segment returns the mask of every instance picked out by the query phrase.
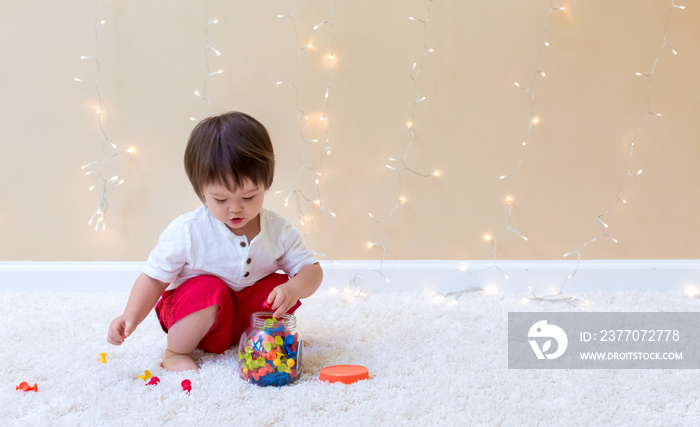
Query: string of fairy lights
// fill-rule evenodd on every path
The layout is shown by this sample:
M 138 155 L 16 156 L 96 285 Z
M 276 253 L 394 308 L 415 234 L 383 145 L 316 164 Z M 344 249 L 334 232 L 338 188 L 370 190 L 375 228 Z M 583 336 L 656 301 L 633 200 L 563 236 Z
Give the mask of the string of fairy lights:
M 328 115 L 331 98 L 333 76 L 337 61 L 335 49 L 336 43 L 336 33 L 334 24 L 337 8 L 337 0 L 332 0 L 330 17 L 312 27 L 312 32 L 320 35 L 325 30 L 330 46 L 328 52 L 322 55 L 323 66 L 328 67 L 327 78 L 324 85 L 321 113 L 312 114 L 310 108 L 302 107 L 297 82 L 302 55 L 309 54 L 317 49 L 313 40 L 302 43 L 296 17 L 298 3 L 293 1 L 290 13 L 277 15 L 277 19 L 286 19 L 291 23 L 296 51 L 295 59 L 288 78 L 277 82 L 277 86 L 286 85 L 291 86 L 294 92 L 295 98 L 296 121 L 299 134 L 297 158 L 299 162 L 299 168 L 295 179 L 287 189 L 279 190 L 275 194 L 284 194 L 284 206 L 287 207 L 292 198 L 296 204 L 296 211 L 299 223 L 305 229 L 304 234 L 308 236 L 314 217 L 311 210 L 322 211 L 334 218 L 337 214 L 327 206 L 321 190 L 321 179 L 323 175 L 324 159 L 332 154 L 332 145 L 330 135 L 330 121 Z M 309 127 L 311 121 L 312 126 L 322 126 L 321 136 L 308 136 L 305 128 Z M 304 151 L 310 151 L 318 156 L 316 161 L 305 158 Z M 315 251 L 316 255 L 331 259 L 326 255 Z M 311 193 L 305 190 L 310 184 L 313 189 Z
M 294 202 L 299 224 L 309 230 L 317 212 L 322 212 L 336 218 L 336 213 L 327 206 L 322 190 L 322 181 L 326 158 L 333 153 L 329 115 L 329 110 L 333 96 L 333 79 L 337 64 L 335 23 L 338 0 L 330 0 L 330 12 L 327 18 L 310 28 L 317 42 L 323 37 L 323 43 L 316 44 L 313 40 L 302 41 L 302 29 L 297 18 L 298 1 L 292 1 L 291 12 L 276 16 L 291 23 L 296 55 L 287 79 L 275 82 L 280 86 L 290 86 L 294 92 L 296 120 L 298 135 L 298 170 L 289 187 L 276 192 L 284 197 L 284 205 Z M 626 167 L 611 203 L 595 217 L 601 231 L 577 247 L 563 254 L 564 259 L 576 258 L 575 268 L 563 280 L 556 294 L 542 297 L 532 294 L 533 299 L 552 301 L 573 301 L 563 295 L 564 286 L 579 272 L 584 251 L 595 242 L 603 240 L 619 243 L 609 225 L 608 216 L 628 202 L 623 196 L 626 185 L 644 172 L 636 166 L 635 155 L 640 138 L 650 121 L 662 117 L 662 113 L 653 108 L 653 93 L 656 69 L 665 53 L 679 54 L 669 40 L 669 22 L 674 13 L 686 8 L 671 0 L 665 17 L 663 37 L 649 70 L 637 70 L 631 78 L 647 79 L 643 111 L 628 144 Z M 423 36 L 421 54 L 412 63 L 409 75 L 415 94 L 406 124 L 407 140 L 399 156 L 389 158 L 385 165 L 398 180 L 390 206 L 385 212 L 369 211 L 368 216 L 382 227 L 381 237 L 366 244 L 370 250 L 380 250 L 378 273 L 386 282 L 390 282 L 383 269 L 387 256 L 388 223 L 407 202 L 404 192 L 406 174 L 428 179 L 441 176 L 439 171 L 423 172 L 411 167 L 410 155 L 416 142 L 417 123 L 416 118 L 418 110 L 428 100 L 421 87 L 421 74 L 426 58 L 435 51 L 429 45 L 433 0 L 427 0 L 424 18 L 409 16 L 407 20 L 420 26 Z M 104 173 L 119 156 L 136 153 L 134 148 L 121 149 L 108 135 L 101 83 L 100 35 L 107 22 L 101 16 L 99 8 L 100 0 L 94 0 L 94 53 L 79 58 L 94 63 L 96 72 L 92 78 L 74 78 L 75 82 L 91 86 L 95 90 L 97 127 L 99 131 L 99 157 L 81 166 L 81 170 L 95 181 L 88 189 L 99 192 L 98 204 L 87 223 L 96 230 L 106 230 L 106 218 L 111 193 L 125 181 L 118 176 Z M 498 233 L 484 235 L 484 239 L 493 247 L 494 268 L 509 280 L 508 275 L 498 266 L 499 242 L 505 235 L 512 234 L 525 241 L 529 239 L 521 230 L 513 209 L 519 187 L 519 178 L 533 130 L 539 123 L 537 89 L 546 76 L 543 58 L 545 50 L 556 40 L 550 40 L 550 25 L 556 14 L 567 10 L 562 3 L 551 0 L 545 17 L 541 41 L 537 54 L 537 65 L 529 81 L 513 83 L 530 100 L 524 137 L 516 143 L 519 155 L 513 169 L 499 176 L 500 180 L 509 183 L 509 191 L 505 199 L 507 210 L 505 225 Z M 204 56 L 206 69 L 202 86 L 193 93 L 204 105 L 208 116 L 211 108 L 211 100 L 207 90 L 211 80 L 225 72 L 216 65 L 223 52 L 212 44 L 210 34 L 212 26 L 219 24 L 219 19 L 211 19 L 206 0 L 201 0 L 204 11 Z M 327 71 L 316 105 L 301 105 L 302 92 L 310 89 L 299 86 L 301 59 L 316 59 Z M 317 46 L 330 46 L 326 52 L 316 56 Z M 197 114 L 189 117 L 193 121 L 201 120 Z M 310 127 L 321 131 L 309 131 Z
M 426 13 L 424 18 L 409 16 L 407 20 L 420 24 L 423 32 L 423 40 L 421 56 L 411 65 L 410 78 L 413 84 L 415 94 L 411 109 L 410 118 L 406 124 L 409 136 L 408 141 L 400 157 L 390 157 L 385 166 L 397 176 L 398 185 L 394 204 L 383 217 L 370 212 L 367 214 L 377 223 L 382 225 L 384 229 L 382 238 L 368 243 L 368 249 L 377 248 L 382 251 L 379 266 L 376 272 L 389 284 L 391 280 L 383 273 L 383 266 L 387 256 L 387 247 L 385 243 L 387 235 L 387 223 L 392 217 L 407 201 L 403 193 L 403 174 L 408 173 L 423 178 L 432 178 L 440 176 L 440 171 L 436 170 L 429 173 L 419 171 L 409 166 L 408 159 L 416 138 L 415 129 L 416 112 L 418 105 L 426 101 L 427 97 L 423 94 L 420 84 L 420 76 L 426 57 L 435 51 L 429 44 L 429 26 L 432 13 L 433 0 L 426 0 Z
M 492 245 L 494 264 L 492 268 L 500 272 L 509 281 L 509 277 L 497 264 L 499 247 L 498 243 L 500 236 L 504 233 L 511 233 L 528 242 L 528 238 L 515 227 L 513 215 L 513 208 L 517 191 L 518 179 L 521 170 L 528 145 L 530 141 L 533 127 L 540 123 L 540 118 L 536 113 L 536 89 L 538 81 L 546 77 L 546 73 L 543 69 L 543 51 L 550 46 L 549 27 L 552 14 L 567 10 L 563 5 L 555 5 L 553 1 L 550 1 L 543 28 L 543 35 L 537 55 L 537 67 L 528 84 L 523 84 L 516 81 L 514 85 L 528 95 L 530 102 L 528 114 L 528 125 L 526 129 L 525 137 L 519 144 L 519 158 L 513 170 L 500 176 L 500 180 L 510 180 L 510 190 L 505 199 L 507 206 L 507 218 L 506 225 L 502 231 L 497 234 L 484 233 L 484 240 Z
M 685 6 L 675 4 L 675 0 L 671 0 L 666 14 L 663 37 L 649 72 L 635 72 L 635 76 L 647 79 L 647 86 L 644 109 L 628 145 L 629 149 L 627 161 L 627 169 L 619 183 L 614 200 L 603 212 L 597 215 L 597 219 L 602 232 L 574 249 L 562 255 L 566 258 L 575 255 L 577 260 L 575 268 L 563 281 L 557 294 L 551 297 L 556 298 L 561 296 L 563 288 L 569 280 L 573 278 L 579 270 L 583 250 L 593 243 L 601 239 L 608 239 L 615 243 L 619 242 L 610 232 L 606 218 L 617 206 L 626 204 L 627 200 L 622 196 L 623 188 L 628 181 L 637 177 L 643 173 L 642 169 L 634 167 L 635 146 L 649 119 L 658 118 L 663 115 L 652 108 L 652 95 L 654 76 L 658 64 L 664 52 L 669 51 L 674 55 L 679 54 L 668 41 L 669 27 L 669 20 L 675 11 L 685 10 Z
M 206 66 L 205 78 L 202 85 L 201 90 L 194 90 L 193 94 L 206 105 L 205 114 L 206 117 L 210 114 L 211 106 L 211 100 L 207 93 L 207 87 L 210 80 L 216 76 L 223 74 L 224 70 L 218 67 L 215 71 L 212 66 L 212 61 L 209 56 L 221 57 L 222 55 L 221 51 L 212 45 L 210 37 L 210 27 L 219 24 L 219 19 L 210 19 L 209 11 L 206 0 L 202 0 L 202 4 L 204 12 L 205 23 L 204 28 L 204 58 Z M 194 116 L 190 116 L 190 120 L 195 122 L 201 120 Z
M 100 85 L 100 78 L 102 74 L 99 55 L 100 49 L 100 29 L 106 25 L 106 20 L 100 18 L 99 7 L 99 0 L 95 0 L 93 13 L 94 21 L 94 53 L 90 55 L 83 55 L 79 59 L 94 62 L 96 69 L 96 76 L 91 80 L 75 77 L 74 82 L 90 85 L 94 88 L 98 105 L 96 111 L 97 126 L 100 132 L 100 154 L 98 158 L 81 166 L 86 176 L 92 176 L 97 182 L 89 187 L 87 191 L 99 190 L 100 194 L 97 208 L 91 216 L 87 224 L 94 227 L 95 231 L 101 230 L 106 231 L 106 217 L 109 205 L 109 197 L 114 190 L 125 182 L 117 174 L 108 178 L 103 175 L 103 170 L 107 164 L 124 154 L 131 154 L 135 153 L 135 148 L 120 149 L 115 142 L 111 140 L 106 131 L 103 122 L 105 112 Z
M 672 13 L 677 10 L 684 10 L 684 6 L 675 4 L 675 0 L 671 0 L 666 16 L 662 41 L 658 49 L 651 68 L 649 72 L 636 72 L 635 76 L 646 78 L 648 82 L 644 110 L 629 144 L 629 149 L 627 161 L 627 169 L 618 186 L 614 201 L 603 211 L 596 218 L 601 228 L 601 232 L 578 247 L 563 254 L 564 258 L 576 255 L 576 263 L 573 271 L 564 278 L 557 292 L 551 295 L 541 296 L 536 295 L 530 287 L 531 298 L 535 300 L 573 303 L 578 301 L 574 298 L 563 294 L 563 288 L 576 274 L 580 268 L 583 250 L 596 241 L 603 239 L 608 239 L 615 243 L 619 242 L 610 232 L 606 218 L 617 206 L 626 204 L 627 200 L 622 197 L 623 187 L 626 182 L 639 176 L 643 171 L 634 167 L 635 144 L 638 140 L 648 120 L 655 117 L 661 117 L 661 113 L 653 110 L 651 104 L 653 77 L 660 59 L 665 51 L 670 51 L 675 55 L 679 54 L 668 41 L 669 21 Z M 549 24 L 552 13 L 566 10 L 566 7 L 556 6 L 551 1 L 544 27 L 544 39 L 538 54 L 538 66 L 529 85 L 525 85 L 515 82 L 515 86 L 521 89 L 530 95 L 529 125 L 527 129 L 526 138 L 521 144 L 520 155 L 516 168 L 507 174 L 500 176 L 501 181 L 508 178 L 512 179 L 511 193 L 505 198 L 508 205 L 507 225 L 504 230 L 515 234 L 525 240 L 529 239 L 515 228 L 512 214 L 518 174 L 522 166 L 525 150 L 528 144 L 532 128 L 539 123 L 540 119 L 535 113 L 535 89 L 537 80 L 546 76 L 542 66 L 542 53 L 545 48 L 550 46 L 549 37 Z M 498 242 L 496 237 L 486 234 L 484 239 L 493 243 L 494 262 L 497 258 Z M 507 280 L 508 275 L 501 271 Z

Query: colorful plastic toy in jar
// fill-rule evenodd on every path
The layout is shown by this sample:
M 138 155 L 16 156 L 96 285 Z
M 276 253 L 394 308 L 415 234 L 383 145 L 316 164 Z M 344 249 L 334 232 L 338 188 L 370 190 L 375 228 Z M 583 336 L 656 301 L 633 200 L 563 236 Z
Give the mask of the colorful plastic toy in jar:
M 284 314 L 281 319 L 274 318 L 271 312 L 257 312 L 252 314 L 250 327 L 243 333 L 239 342 L 238 363 L 240 376 L 247 381 L 260 386 L 281 386 L 295 382 L 301 373 L 301 359 L 303 344 L 301 336 L 296 329 L 296 317 L 289 314 Z

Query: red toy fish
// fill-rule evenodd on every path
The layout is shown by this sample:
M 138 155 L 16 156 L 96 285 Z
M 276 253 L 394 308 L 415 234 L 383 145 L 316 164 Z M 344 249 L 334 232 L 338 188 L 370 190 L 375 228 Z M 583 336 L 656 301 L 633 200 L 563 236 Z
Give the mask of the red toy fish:
M 150 379 L 150 381 L 145 384 L 146 386 L 149 385 L 157 385 L 160 381 L 158 377 L 154 376 Z
M 20 390 L 25 392 L 30 391 L 38 392 L 38 388 L 36 382 L 31 388 L 27 382 L 23 382 L 18 386 L 17 385 L 16 390 Z
M 181 384 L 184 391 L 189 395 L 191 391 L 191 381 L 188 379 L 184 379 Z

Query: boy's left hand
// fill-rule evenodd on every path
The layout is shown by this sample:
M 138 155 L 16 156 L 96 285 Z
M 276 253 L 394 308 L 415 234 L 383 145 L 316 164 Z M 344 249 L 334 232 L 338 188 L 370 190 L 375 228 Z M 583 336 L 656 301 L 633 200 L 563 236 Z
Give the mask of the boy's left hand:
M 299 294 L 297 290 L 290 281 L 276 287 L 272 291 L 268 296 L 267 301 L 272 311 L 274 311 L 273 316 L 279 318 L 295 305 L 299 299 Z

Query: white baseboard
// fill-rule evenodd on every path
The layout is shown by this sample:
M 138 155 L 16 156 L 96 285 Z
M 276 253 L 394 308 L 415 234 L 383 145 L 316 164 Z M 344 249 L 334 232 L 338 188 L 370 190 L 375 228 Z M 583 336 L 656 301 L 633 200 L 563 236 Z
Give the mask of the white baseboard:
M 700 288 L 700 260 L 625 260 L 551 261 L 446 261 L 419 260 L 415 261 L 320 261 L 325 273 L 322 289 L 343 289 L 351 285 L 367 292 L 429 292 L 446 293 L 479 287 L 498 292 L 529 293 L 529 288 L 539 294 L 552 294 L 562 289 L 565 294 L 602 291 L 617 292 L 638 290 L 661 292 L 683 292 L 689 286 Z M 29 292 L 127 292 L 142 270 L 144 262 L 14 262 L 0 262 L 0 291 Z

